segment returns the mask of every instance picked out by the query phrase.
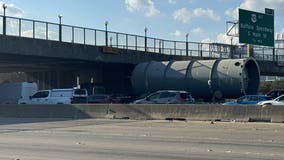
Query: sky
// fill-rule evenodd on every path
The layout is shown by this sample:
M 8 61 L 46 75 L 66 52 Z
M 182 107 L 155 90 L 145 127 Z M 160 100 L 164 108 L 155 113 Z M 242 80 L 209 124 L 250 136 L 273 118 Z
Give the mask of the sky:
M 29 19 L 58 23 L 58 15 L 62 13 L 62 24 L 98 29 L 104 29 L 105 25 L 105 21 L 108 21 L 108 30 L 112 31 L 144 36 L 144 28 L 148 27 L 147 35 L 150 37 L 178 41 L 185 41 L 187 33 L 189 42 L 205 42 L 231 43 L 230 37 L 226 36 L 226 21 L 234 21 L 238 19 L 238 8 L 264 13 L 264 8 L 269 8 L 274 9 L 275 19 L 275 32 L 284 32 L 284 0 L 4 0 L 0 0 L 0 6 L 4 3 L 8 6 L 6 13 L 7 16 L 19 17 Z M 238 39 L 234 39 L 232 43 L 238 43 Z M 0 14 L 3 14 L 3 9 L 1 8 Z

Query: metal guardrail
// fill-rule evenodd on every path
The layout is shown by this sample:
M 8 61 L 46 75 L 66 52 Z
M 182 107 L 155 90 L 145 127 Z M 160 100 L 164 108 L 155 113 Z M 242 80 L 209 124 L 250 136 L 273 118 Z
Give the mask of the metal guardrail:
M 217 43 L 206 43 L 182 41 L 174 41 L 155 38 L 145 36 L 134 35 L 125 33 L 111 32 L 113 31 L 103 30 L 67 25 L 59 23 L 54 23 L 35 20 L 4 16 L 0 16 L 0 34 L 5 35 L 31 38 L 55 41 L 97 46 L 107 46 L 122 49 L 151 52 L 161 54 L 201 57 L 214 58 L 243 58 L 247 56 L 246 51 L 246 47 L 242 47 L 233 45 Z M 254 55 L 257 60 L 270 61 L 284 61 L 284 48 L 277 49 L 260 47 L 255 49 L 255 53 Z

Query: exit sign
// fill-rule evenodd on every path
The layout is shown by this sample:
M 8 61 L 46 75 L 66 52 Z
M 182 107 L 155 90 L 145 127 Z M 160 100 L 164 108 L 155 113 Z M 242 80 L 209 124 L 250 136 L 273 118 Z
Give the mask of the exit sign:
M 239 9 L 239 42 L 242 43 L 252 44 L 265 46 L 269 46 L 274 47 L 274 10 L 270 9 L 266 9 L 266 14 L 262 13 L 255 12 L 242 9 Z

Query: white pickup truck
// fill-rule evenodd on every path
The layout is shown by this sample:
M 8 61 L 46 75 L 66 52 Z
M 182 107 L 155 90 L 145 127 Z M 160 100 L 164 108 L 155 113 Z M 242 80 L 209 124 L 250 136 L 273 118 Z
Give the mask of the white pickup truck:
M 83 89 L 75 89 L 69 88 L 71 89 L 60 89 L 44 90 L 40 90 L 30 97 L 29 101 L 28 102 L 22 104 L 64 104 L 83 103 L 87 103 L 87 102 L 88 97 L 87 90 Z

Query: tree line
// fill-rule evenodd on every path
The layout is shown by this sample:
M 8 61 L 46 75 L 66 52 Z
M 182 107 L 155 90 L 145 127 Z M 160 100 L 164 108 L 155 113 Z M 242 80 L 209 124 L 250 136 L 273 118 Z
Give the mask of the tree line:
M 283 89 L 284 89 L 284 80 L 279 80 L 281 81 L 262 81 L 260 82 L 259 91 L 260 94 L 266 94 L 268 92 L 272 90 Z

